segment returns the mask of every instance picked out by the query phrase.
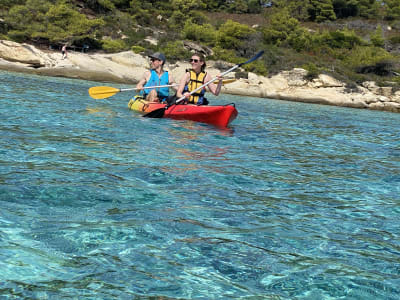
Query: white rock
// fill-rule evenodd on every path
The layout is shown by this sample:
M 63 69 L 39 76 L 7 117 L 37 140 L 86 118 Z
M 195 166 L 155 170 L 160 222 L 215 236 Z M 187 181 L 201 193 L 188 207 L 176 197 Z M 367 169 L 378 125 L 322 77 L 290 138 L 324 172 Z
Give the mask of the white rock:
M 375 82 L 373 81 L 366 81 L 362 83 L 362 86 L 370 90 L 372 89 L 376 89 L 377 87 Z
M 313 81 L 312 81 L 315 85 L 315 87 L 343 87 L 344 85 L 344 84 L 332 77 L 328 75 L 324 74 L 320 74 L 318 77 L 318 78 L 313 79 Z
M 257 85 L 261 83 L 261 79 L 260 81 L 259 76 L 254 73 L 250 72 L 248 74 L 248 80 L 250 84 L 257 84 Z
M 43 66 L 45 65 L 43 61 L 36 54 L 29 50 L 30 47 L 24 47 L 24 45 L 10 41 L 0 40 L 0 57 L 8 61 L 14 62 L 18 62 L 38 66 Z
M 381 102 L 373 102 L 375 103 L 371 103 L 369 106 L 370 109 L 379 110 L 383 110 L 384 106 L 385 105 Z

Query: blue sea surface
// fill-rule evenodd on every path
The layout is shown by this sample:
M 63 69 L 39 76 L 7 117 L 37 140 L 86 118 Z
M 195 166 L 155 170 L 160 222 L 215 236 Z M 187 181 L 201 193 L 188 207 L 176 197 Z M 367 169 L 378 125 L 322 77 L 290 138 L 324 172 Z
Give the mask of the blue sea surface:
M 7 299 L 375 299 L 399 299 L 400 287 L 400 114 L 228 95 L 210 98 L 212 104 L 236 103 L 238 118 L 225 130 L 196 122 L 143 118 L 126 107 L 131 93 L 124 92 L 107 99 L 95 100 L 88 96 L 88 87 L 100 85 L 121 86 L 114 84 L 0 72 L 0 299 Z

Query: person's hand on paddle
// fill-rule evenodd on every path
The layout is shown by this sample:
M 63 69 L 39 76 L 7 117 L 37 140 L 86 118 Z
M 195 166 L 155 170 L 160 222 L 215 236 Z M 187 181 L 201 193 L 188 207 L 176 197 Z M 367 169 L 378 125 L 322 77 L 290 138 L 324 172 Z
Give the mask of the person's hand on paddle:
M 144 90 L 144 84 L 141 80 L 136 86 L 137 91 L 139 91 L 139 92 Z
M 223 76 L 220 75 L 222 74 L 218 74 L 216 77 L 218 81 L 218 84 L 217 85 L 219 89 L 220 90 L 223 83 Z
M 187 103 L 191 95 L 191 93 L 190 92 L 186 92 L 184 93 L 183 94 L 184 99 L 185 97 L 184 103 Z

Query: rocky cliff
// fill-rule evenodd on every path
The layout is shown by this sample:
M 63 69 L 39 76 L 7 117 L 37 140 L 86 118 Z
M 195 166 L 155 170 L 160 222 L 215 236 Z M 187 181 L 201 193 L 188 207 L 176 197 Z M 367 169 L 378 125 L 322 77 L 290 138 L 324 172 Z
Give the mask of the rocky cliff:
M 240 79 L 223 87 L 222 92 L 232 94 L 313 103 L 396 112 L 400 112 L 400 91 L 394 92 L 391 87 L 378 87 L 372 82 L 366 82 L 361 86 L 357 86 L 357 92 L 348 91 L 344 84 L 327 75 L 322 75 L 311 81 L 305 79 L 306 71 L 302 69 L 293 69 L 268 78 L 251 73 L 250 72 L 247 79 Z M 96 81 L 107 81 L 116 83 L 135 84 L 140 78 L 149 65 L 147 58 L 129 51 L 115 54 L 109 54 L 69 52 L 66 59 L 62 59 L 61 52 L 47 51 L 42 51 L 31 45 L 14 43 L 10 41 L 0 40 L 0 69 L 12 71 L 23 72 L 51 76 L 59 76 Z M 182 61 L 171 65 L 167 62 L 166 67 L 178 82 L 186 69 L 190 67 L 188 63 Z M 214 62 L 208 62 L 208 70 L 213 76 L 223 71 L 217 68 L 223 64 Z M 234 77 L 233 71 L 227 76 Z

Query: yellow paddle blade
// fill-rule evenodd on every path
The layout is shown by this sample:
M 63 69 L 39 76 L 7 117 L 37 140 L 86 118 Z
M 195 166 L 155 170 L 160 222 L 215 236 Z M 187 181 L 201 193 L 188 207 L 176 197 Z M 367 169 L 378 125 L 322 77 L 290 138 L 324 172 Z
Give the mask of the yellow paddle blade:
M 234 78 L 230 78 L 228 79 L 223 79 L 222 84 L 225 85 L 236 81 L 236 79 Z M 218 80 L 216 80 L 212 83 L 217 84 L 218 82 Z
M 91 97 L 95 99 L 102 99 L 110 97 L 114 95 L 119 92 L 121 90 L 116 88 L 104 86 L 96 86 L 98 87 L 93 87 L 89 88 L 88 92 Z
M 236 81 L 236 79 L 235 78 L 232 78 L 228 79 L 224 79 L 223 81 L 223 85 L 231 83 Z

